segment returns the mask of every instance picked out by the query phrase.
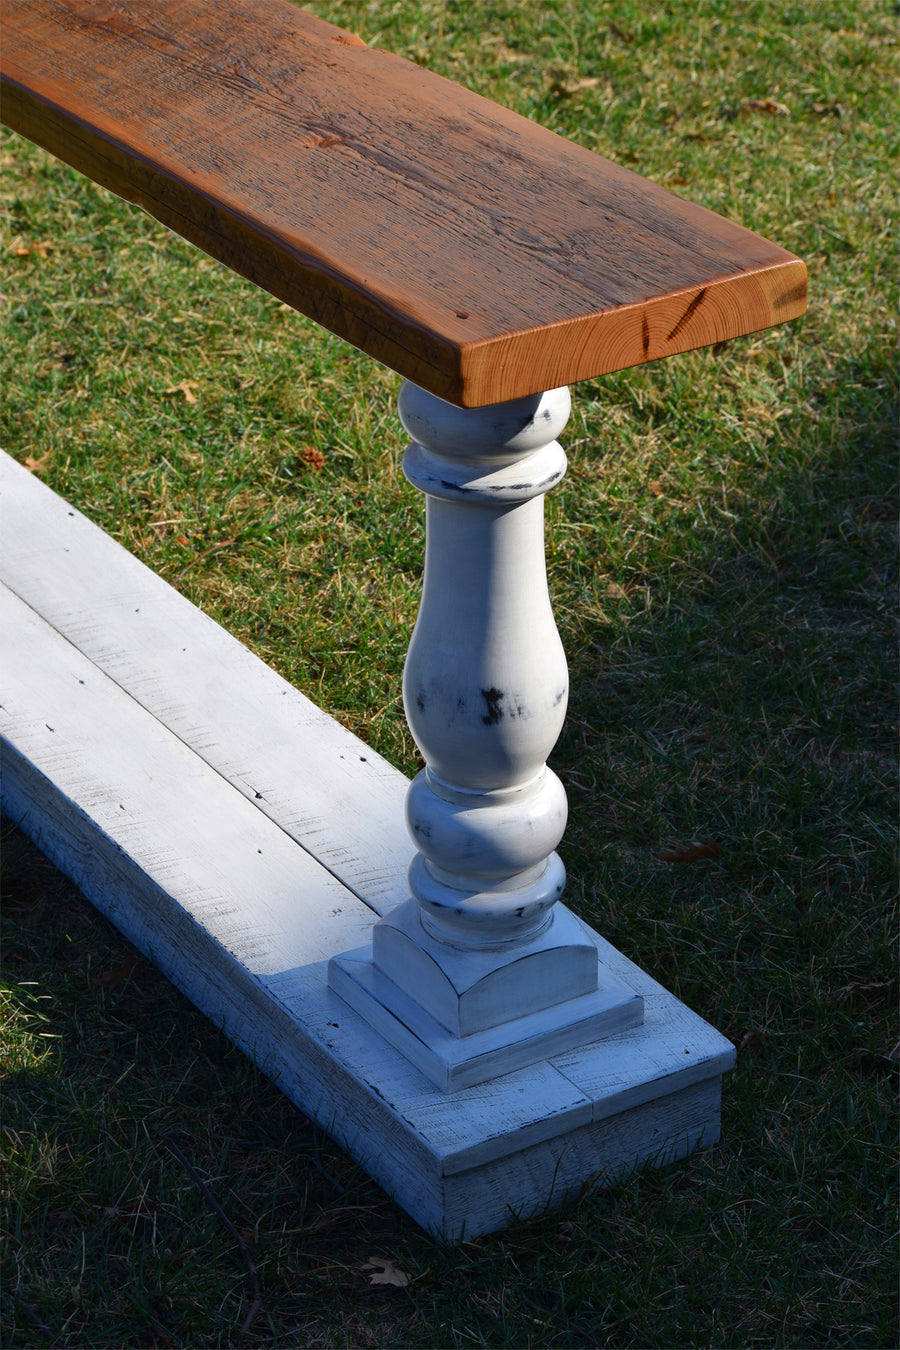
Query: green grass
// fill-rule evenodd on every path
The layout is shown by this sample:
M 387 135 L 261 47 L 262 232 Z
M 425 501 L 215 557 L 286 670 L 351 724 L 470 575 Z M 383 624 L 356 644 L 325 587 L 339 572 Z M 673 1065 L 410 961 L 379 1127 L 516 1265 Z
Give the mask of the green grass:
M 898 29 L 894 5 L 853 0 L 633 3 L 397 3 L 311 5 L 319 13 L 500 101 L 791 248 L 810 264 L 810 313 L 782 330 L 580 385 L 566 438 L 570 475 L 548 501 L 550 583 L 573 678 L 569 722 L 552 760 L 570 792 L 569 904 L 738 1044 L 738 1067 L 725 1081 L 720 1147 L 460 1249 L 440 1250 L 103 922 L 11 828 L 4 830 L 4 1346 L 808 1347 L 895 1346 L 895 837 L 896 195 Z M 421 504 L 398 470 L 403 439 L 393 409 L 397 379 L 20 140 L 5 140 L 4 446 L 40 461 L 42 477 L 408 773 L 418 762 L 402 720 L 399 684 L 422 571 Z M 264 1300 L 249 1332 L 239 1332 L 252 1298 L 238 1246 L 164 1144 L 171 1138 L 193 1164 L 250 1248 Z M 371 1284 L 369 1257 L 386 1257 L 410 1278 L 404 1288 Z M 695 840 L 720 846 L 716 857 L 688 864 L 664 860 Z M 752 111 L 753 98 L 785 106 L 787 112 Z

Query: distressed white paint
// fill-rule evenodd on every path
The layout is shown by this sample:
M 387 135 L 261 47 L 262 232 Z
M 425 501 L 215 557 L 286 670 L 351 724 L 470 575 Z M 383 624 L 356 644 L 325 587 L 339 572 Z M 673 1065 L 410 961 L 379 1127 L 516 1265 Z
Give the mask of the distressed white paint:
M 65 801 L 90 812 L 95 830 L 129 856 L 140 856 L 150 888 L 165 887 L 177 877 L 194 915 L 255 976 L 323 959 L 349 940 L 363 941 L 370 929 L 372 911 L 260 811 L 11 592 L 0 583 L 0 631 L 4 636 L 0 685 L 4 810 L 24 827 L 37 804 L 16 789 L 22 763 L 39 763 Z M 184 877 L 194 855 L 203 856 L 203 867 Z M 114 922 L 120 922 L 122 904 L 113 893 Z
M 401 389 L 400 416 L 413 441 L 403 462 L 406 475 L 426 496 L 426 557 L 422 600 L 404 672 L 404 704 L 410 728 L 426 763 L 408 798 L 408 820 L 420 856 L 410 878 L 427 930 L 458 946 L 525 941 L 543 926 L 564 885 L 564 871 L 554 852 L 566 824 L 565 793 L 545 763 L 564 722 L 568 689 L 567 666 L 549 601 L 543 547 L 543 494 L 563 477 L 567 461 L 556 438 L 568 418 L 571 400 L 566 389 L 481 409 L 459 409 L 408 383 Z
M 403 804 L 409 784 L 406 777 L 282 678 L 74 508 L 8 456 L 0 452 L 0 579 L 173 732 L 380 915 L 408 897 L 405 874 L 414 851 L 403 822 Z
M 176 604 L 179 639 L 196 659 L 175 702 L 177 730 L 164 725 L 172 709 L 147 710 L 154 688 L 164 688 L 169 650 L 134 642 L 125 596 L 158 596 L 145 568 L 89 526 L 90 569 L 71 559 L 79 584 L 61 608 L 75 640 L 61 634 L 41 605 L 58 614 L 59 561 L 50 547 L 33 551 L 35 606 L 0 590 L 0 724 L 3 807 L 99 908 L 309 1115 L 329 1131 L 421 1225 L 447 1240 L 476 1236 L 535 1213 L 588 1185 L 624 1176 L 646 1162 L 670 1161 L 717 1138 L 721 1074 L 733 1064 L 734 1051 L 725 1039 L 596 935 L 592 938 L 604 969 L 645 1006 L 644 1022 L 587 1046 L 446 1095 L 327 987 L 328 957 L 371 938 L 371 910 L 332 874 L 334 829 L 329 812 L 342 812 L 343 792 L 319 804 L 328 864 L 322 865 L 272 817 L 272 807 L 247 792 L 247 764 L 231 769 L 218 708 L 205 706 L 210 668 L 226 688 L 236 688 L 250 670 L 260 723 L 235 729 L 253 752 L 252 774 L 265 782 L 281 773 L 281 744 L 302 745 L 294 704 L 265 690 L 265 667 L 247 666 L 247 653 L 184 601 Z M 51 531 L 78 517 L 31 478 L 21 480 L 28 503 L 23 515 L 3 505 L 3 539 L 51 519 Z M 342 816 L 348 857 L 360 850 L 369 826 L 355 811 Z M 388 818 L 397 801 L 390 777 L 372 808 L 376 819 Z M 373 791 L 366 765 L 356 760 L 367 793 Z M 219 767 L 208 764 L 209 747 L 218 745 Z M 289 797 L 284 819 L 296 819 Z M 284 683 L 269 672 L 274 691 Z
M 482 409 L 460 409 L 408 383 L 400 395 L 400 419 L 414 439 L 403 462 L 406 475 L 427 499 L 426 562 L 422 601 L 404 672 L 404 703 L 410 728 L 426 762 L 407 798 L 407 821 L 418 851 L 408 875 L 415 904 L 404 904 L 374 927 L 372 948 L 332 961 L 331 986 L 443 1089 L 454 1090 L 635 1025 L 642 1017 L 642 999 L 616 982 L 599 962 L 594 936 L 558 902 L 566 879 L 556 848 L 566 826 L 564 787 L 545 764 L 564 720 L 569 677 L 548 594 L 543 545 L 543 496 L 565 473 L 566 459 L 557 439 L 571 408 L 566 388 Z

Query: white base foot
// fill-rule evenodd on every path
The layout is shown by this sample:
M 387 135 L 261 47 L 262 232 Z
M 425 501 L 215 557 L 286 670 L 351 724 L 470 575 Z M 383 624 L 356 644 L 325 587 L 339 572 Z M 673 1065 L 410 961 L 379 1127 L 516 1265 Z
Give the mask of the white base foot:
M 329 985 L 382 1036 L 444 1092 L 455 1092 L 639 1025 L 643 1017 L 643 998 L 604 968 L 598 937 L 562 905 L 556 905 L 552 927 L 524 948 L 515 948 L 503 959 L 496 952 L 474 953 L 448 948 L 422 932 L 417 901 L 408 901 L 374 927 L 374 944 L 332 959 L 329 972 Z M 586 991 L 580 991 L 574 978 L 567 987 L 573 998 L 557 992 L 557 1001 L 542 1007 L 542 996 L 553 984 L 554 966 L 564 978 L 573 957 L 584 958 Z M 378 950 L 387 934 L 397 942 L 388 962 L 378 961 Z M 518 1014 L 504 1020 L 494 1003 L 502 1005 L 504 992 L 508 992 L 510 1007 L 519 1002 Z M 460 1029 L 468 1012 L 471 1029 Z M 422 1002 L 413 995 L 421 989 Z

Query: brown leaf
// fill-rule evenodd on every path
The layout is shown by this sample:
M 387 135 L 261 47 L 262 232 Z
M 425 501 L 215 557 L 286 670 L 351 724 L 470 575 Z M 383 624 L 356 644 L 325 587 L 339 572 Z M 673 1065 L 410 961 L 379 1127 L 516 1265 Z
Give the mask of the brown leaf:
M 46 258 L 48 254 L 54 247 L 53 241 L 45 240 L 28 244 L 17 244 L 12 246 L 12 251 L 15 256 L 20 257 L 26 257 L 35 254 L 42 258 Z
M 183 394 L 186 402 L 190 404 L 197 404 L 197 399 L 192 390 L 198 388 L 197 382 L 187 379 L 174 386 L 163 391 L 167 395 L 175 394 L 179 392 Z
M 707 842 L 693 841 L 687 848 L 678 848 L 668 852 L 657 851 L 655 855 L 660 861 L 684 864 L 715 858 L 721 854 L 721 846 L 714 841 Z
M 35 473 L 40 473 L 44 471 L 48 464 L 51 457 L 51 452 L 47 452 L 42 458 L 38 459 L 31 456 L 26 456 L 23 462 L 23 466 L 30 472 Z
M 369 1271 L 369 1283 L 373 1285 L 386 1285 L 400 1287 L 405 1287 L 409 1282 L 409 1277 L 390 1261 L 377 1257 L 372 1257 L 360 1268 L 364 1271 Z
M 740 104 L 741 110 L 745 112 L 761 112 L 771 115 L 785 116 L 790 115 L 790 110 L 785 104 L 770 98 L 742 98 Z
M 323 469 L 325 465 L 325 458 L 321 450 L 313 446 L 306 446 L 301 454 L 301 458 L 304 463 L 318 472 Z

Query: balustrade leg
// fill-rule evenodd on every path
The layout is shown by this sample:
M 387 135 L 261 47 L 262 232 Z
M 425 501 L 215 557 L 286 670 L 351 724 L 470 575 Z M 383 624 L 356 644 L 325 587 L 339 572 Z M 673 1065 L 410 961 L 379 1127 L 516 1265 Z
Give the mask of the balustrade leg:
M 423 597 L 404 673 L 404 702 L 409 725 L 427 765 L 410 786 L 406 818 L 418 851 L 408 874 L 411 898 L 374 926 L 372 947 L 331 960 L 331 987 L 445 1091 L 468 1086 L 637 1025 L 644 1015 L 641 997 L 604 972 L 594 934 L 560 902 L 566 874 L 556 850 L 566 824 L 565 789 L 545 763 L 563 725 L 568 688 L 566 662 L 550 606 L 544 560 L 542 495 L 562 479 L 567 460 L 556 438 L 568 418 L 571 403 L 566 388 L 481 409 L 460 409 L 408 383 L 400 395 L 400 419 L 413 439 L 403 463 L 406 476 L 427 498 L 427 540 Z

